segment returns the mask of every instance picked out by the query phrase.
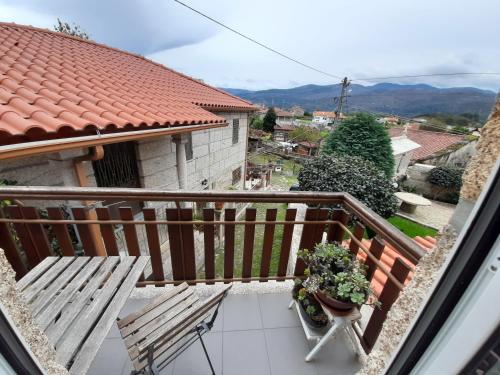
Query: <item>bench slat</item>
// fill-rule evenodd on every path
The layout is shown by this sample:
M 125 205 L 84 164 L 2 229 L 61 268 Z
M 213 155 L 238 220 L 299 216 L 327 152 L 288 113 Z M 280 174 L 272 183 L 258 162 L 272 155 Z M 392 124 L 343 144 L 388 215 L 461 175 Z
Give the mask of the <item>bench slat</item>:
M 22 293 L 24 299 L 29 305 L 37 295 L 45 288 L 65 270 L 75 259 L 74 257 L 63 257 L 43 274 L 37 281 L 32 284 Z
M 104 257 L 93 257 L 79 273 L 64 289 L 45 310 L 40 313 L 36 318 L 37 323 L 44 331 L 48 326 L 58 315 L 68 303 L 76 292 L 86 283 L 91 275 L 100 267 L 104 260 Z
M 37 265 L 27 274 L 23 278 L 18 281 L 16 285 L 18 290 L 22 292 L 22 291 L 28 287 L 34 282 L 39 279 L 40 276 L 49 268 L 61 258 L 58 257 L 47 257 Z
M 89 257 L 78 257 L 75 261 L 70 264 L 44 291 L 37 296 L 35 298 L 30 305 L 30 309 L 35 318 L 35 319 L 42 310 L 48 305 L 53 303 L 52 300 L 68 283 L 85 265 L 90 259 Z
M 73 363 L 70 368 L 70 374 L 75 375 L 85 374 L 89 368 L 100 347 L 100 343 L 102 343 L 114 323 L 116 318 L 129 296 L 137 281 L 141 275 L 150 258 L 149 256 L 140 256 L 135 263 L 116 293 L 113 297 L 108 307 L 91 333 L 87 338 L 75 358 Z
M 66 367 L 69 363 L 84 339 L 92 328 L 95 320 L 102 312 L 105 308 L 125 277 L 128 273 L 135 259 L 134 257 L 125 257 L 120 263 L 109 278 L 99 294 L 71 327 L 71 332 L 64 337 L 61 342 L 56 351 L 56 355 L 58 362 L 62 364 Z
M 71 324 L 83 309 L 85 305 L 89 302 L 90 298 L 105 280 L 118 262 L 120 258 L 118 257 L 107 257 L 105 261 L 82 291 L 78 293 L 73 302 L 67 306 L 59 320 L 54 324 L 48 327 L 45 332 L 50 341 L 53 345 L 57 344 Z

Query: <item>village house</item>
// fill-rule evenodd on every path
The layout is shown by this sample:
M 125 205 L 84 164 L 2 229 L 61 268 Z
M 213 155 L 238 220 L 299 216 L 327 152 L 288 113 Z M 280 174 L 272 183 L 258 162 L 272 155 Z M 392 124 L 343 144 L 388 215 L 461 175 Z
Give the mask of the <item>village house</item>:
M 288 124 L 276 124 L 274 128 L 273 139 L 274 141 L 279 142 L 288 142 L 290 138 L 290 134 L 295 128 L 295 126 Z
M 86 185 L 104 187 L 134 187 L 171 189 L 222 189 L 242 182 L 233 178 L 235 169 L 241 175 L 245 160 L 248 114 L 255 109 L 250 103 L 219 90 L 139 56 L 62 34 L 18 25 L 0 24 L 1 51 L 0 80 L 1 105 L 0 112 L 1 178 L 16 181 L 19 185 L 76 186 Z
M 289 110 L 293 115 L 295 117 L 300 117 L 304 116 L 305 110 L 301 107 L 296 105 L 296 106 L 291 107 Z
M 437 132 L 422 130 L 416 130 L 409 127 L 405 132 L 405 128 L 389 128 L 389 136 L 393 139 L 406 135 L 408 139 L 421 146 L 413 151 L 410 160 L 410 164 L 421 163 L 437 165 L 441 165 L 446 164 L 459 167 L 464 167 L 474 152 L 476 142 L 468 142 L 464 136 L 442 132 Z
M 168 190 L 242 189 L 245 172 L 249 114 L 256 109 L 250 103 L 137 55 L 67 35 L 31 27 L 2 23 L 0 29 L 0 179 L 27 186 L 50 186 L 129 188 L 143 188 Z M 111 216 L 130 215 L 119 210 L 123 206 L 131 206 L 131 215 L 138 214 L 143 206 L 132 201 L 109 204 Z M 145 206 L 155 208 L 157 217 L 161 219 L 165 216 L 166 203 L 147 202 Z M 96 247 L 102 247 L 99 230 L 96 225 L 90 233 Z M 82 212 L 87 217 L 96 217 L 95 210 L 88 208 Z M 84 201 L 79 205 L 92 206 L 92 201 Z M 140 243 L 141 247 L 147 246 L 145 240 Z M 164 237 L 160 240 L 164 243 L 168 240 Z
M 313 112 L 313 117 L 312 122 L 313 124 L 322 125 L 326 125 L 330 124 L 334 122 L 336 116 L 336 112 L 320 111 L 317 111 Z
M 300 141 L 302 142 L 298 142 L 294 152 L 301 156 L 314 156 L 318 155 L 319 146 L 317 143 L 306 141 Z
M 293 123 L 294 118 L 294 114 L 288 111 L 278 108 L 274 108 L 276 115 L 276 124 L 281 125 L 289 125 Z

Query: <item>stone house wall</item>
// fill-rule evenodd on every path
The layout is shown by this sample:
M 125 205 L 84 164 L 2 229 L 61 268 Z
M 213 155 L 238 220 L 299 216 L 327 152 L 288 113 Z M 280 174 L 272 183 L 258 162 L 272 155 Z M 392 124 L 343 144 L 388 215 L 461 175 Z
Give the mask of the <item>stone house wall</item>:
M 231 113 L 224 112 L 216 114 L 227 119 L 228 127 L 204 130 L 191 133 L 193 158 L 187 161 L 187 189 L 192 190 L 208 189 L 223 190 L 232 185 L 232 174 L 235 169 L 241 168 L 241 178 L 236 187 L 242 188 L 245 167 L 248 120 L 248 113 Z M 84 150 L 74 150 L 23 159 L 0 162 L 0 179 L 15 180 L 17 185 L 36 186 L 79 186 L 73 168 L 73 158 L 84 154 Z M 169 135 L 154 139 L 136 142 L 136 156 L 140 183 L 143 188 L 167 190 L 179 190 L 176 161 L 176 146 Z M 145 207 L 155 207 L 158 220 L 165 220 L 165 208 L 176 206 L 171 202 L 145 202 Z M 195 231 L 195 241 L 198 264 L 203 264 L 203 234 Z M 136 226 L 142 252 L 147 253 L 147 240 L 144 226 Z M 91 162 L 84 162 L 89 186 L 97 186 Z M 116 226 L 117 245 L 125 252 L 126 246 L 122 226 Z M 159 228 L 160 242 L 164 250 L 168 249 L 168 238 L 166 228 Z M 233 119 L 239 119 L 239 129 L 238 142 L 233 145 Z M 167 276 L 170 272 L 169 251 L 164 251 L 164 269 Z M 81 202 L 54 202 L 55 205 L 65 204 L 69 206 L 80 206 Z M 48 202 L 29 202 L 39 207 L 46 206 Z M 140 213 L 137 219 L 143 219 Z

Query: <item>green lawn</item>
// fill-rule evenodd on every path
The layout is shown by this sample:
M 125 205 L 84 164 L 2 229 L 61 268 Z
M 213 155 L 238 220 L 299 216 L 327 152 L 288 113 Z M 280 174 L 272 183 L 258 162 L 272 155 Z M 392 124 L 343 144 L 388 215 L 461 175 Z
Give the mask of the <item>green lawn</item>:
M 262 257 L 262 252 L 264 232 L 264 225 L 256 225 L 255 229 L 253 253 L 252 272 L 252 277 L 258 277 L 260 273 L 260 265 Z M 244 233 L 244 225 L 237 225 L 235 231 L 234 277 L 241 277 L 243 257 Z M 283 236 L 283 225 L 276 225 L 274 235 L 270 269 L 270 275 L 276 275 L 279 259 L 282 238 Z M 255 203 L 251 206 L 257 209 L 257 215 L 256 220 L 261 221 L 265 220 L 266 213 L 266 209 L 271 208 L 278 208 L 276 221 L 283 221 L 285 218 L 286 204 Z M 216 270 L 216 277 L 222 277 L 224 266 L 224 249 L 221 247 L 216 250 L 215 268 Z M 244 215 L 242 215 L 241 220 L 244 220 Z
M 408 236 L 412 238 L 418 236 L 424 237 L 427 236 L 432 236 L 432 237 L 436 236 L 437 232 L 436 230 L 419 224 L 401 217 L 397 216 L 392 217 L 387 220 L 393 225 L 399 229 Z

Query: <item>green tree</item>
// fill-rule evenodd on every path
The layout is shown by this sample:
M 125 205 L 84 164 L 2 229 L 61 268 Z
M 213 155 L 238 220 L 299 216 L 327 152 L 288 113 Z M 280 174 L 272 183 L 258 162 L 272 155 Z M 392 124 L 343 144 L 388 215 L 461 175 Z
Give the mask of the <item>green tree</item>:
M 305 191 L 347 192 L 365 204 L 381 216 L 385 218 L 391 217 L 397 210 L 397 200 L 394 194 L 395 189 L 390 179 L 372 162 L 358 156 L 324 155 L 319 155 L 321 156 L 305 161 L 303 167 L 299 172 L 298 179 L 300 190 Z
M 392 177 L 394 172 L 394 160 L 390 137 L 383 125 L 378 123 L 372 115 L 364 113 L 357 113 L 342 122 L 330 135 L 326 142 L 323 152 L 327 154 L 333 154 L 359 156 L 371 161 L 389 177 Z
M 250 120 L 250 127 L 255 129 L 262 130 L 263 130 L 263 120 L 258 116 L 252 116 Z
M 290 139 L 297 142 L 303 141 L 314 142 L 318 141 L 321 137 L 321 135 L 320 131 L 314 128 L 303 125 L 300 125 L 290 132 Z
M 274 132 L 274 127 L 276 124 L 276 118 L 277 118 L 275 110 L 271 106 L 268 110 L 264 117 L 263 122 L 263 130 L 269 132 Z
M 89 40 L 91 36 L 78 25 L 74 23 L 71 26 L 69 23 L 61 21 L 58 17 L 57 20 L 57 25 L 54 25 L 54 30 L 58 32 L 64 33 L 73 36 L 78 37 L 82 39 Z

